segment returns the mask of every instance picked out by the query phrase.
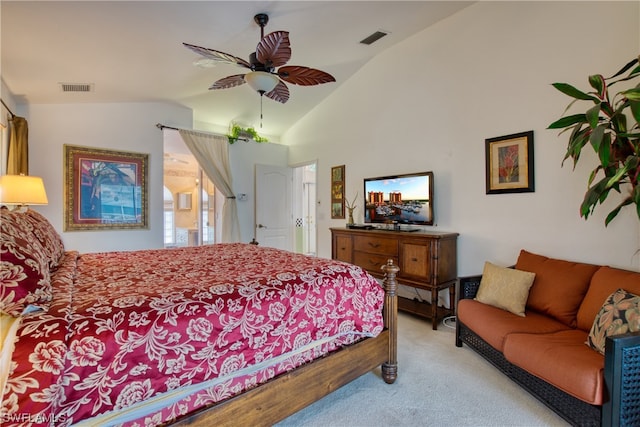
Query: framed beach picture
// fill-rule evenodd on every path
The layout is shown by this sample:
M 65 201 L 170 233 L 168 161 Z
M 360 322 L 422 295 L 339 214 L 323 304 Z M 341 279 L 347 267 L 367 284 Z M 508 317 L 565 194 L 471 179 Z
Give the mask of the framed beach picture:
M 520 133 L 487 139 L 485 141 L 486 179 L 486 194 L 534 192 L 534 165 L 533 130 Z
M 130 229 L 148 229 L 148 198 L 147 187 L 148 165 L 148 154 L 137 153 L 68 145 L 64 145 L 64 231 Z

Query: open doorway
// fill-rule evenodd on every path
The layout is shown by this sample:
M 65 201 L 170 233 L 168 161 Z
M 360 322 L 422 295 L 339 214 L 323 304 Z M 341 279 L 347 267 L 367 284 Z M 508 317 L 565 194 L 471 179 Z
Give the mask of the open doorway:
M 216 204 L 215 189 L 212 182 L 208 179 L 199 166 L 196 160 L 184 143 L 178 132 L 164 132 L 164 156 L 163 169 L 164 191 L 164 247 L 172 247 L 195 246 L 215 243 Z
M 294 192 L 293 209 L 295 223 L 294 242 L 295 252 L 316 256 L 317 252 L 316 244 L 317 230 L 316 212 L 317 200 L 316 191 L 317 167 L 317 163 L 314 162 L 293 167 Z

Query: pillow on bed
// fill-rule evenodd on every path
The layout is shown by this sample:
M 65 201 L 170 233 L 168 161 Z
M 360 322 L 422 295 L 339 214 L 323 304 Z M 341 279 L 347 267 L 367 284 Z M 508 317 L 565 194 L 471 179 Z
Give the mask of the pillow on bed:
M 15 347 L 15 338 L 22 321 L 22 317 L 15 317 L 0 313 L 0 390 L 4 390 L 11 368 L 12 355 Z
M 586 344 L 593 349 L 604 355 L 606 338 L 612 336 L 640 330 L 640 296 L 629 293 L 622 289 L 618 289 L 607 298 L 595 319 L 589 334 Z
M 486 261 L 480 285 L 475 299 L 480 302 L 505 310 L 522 317 L 525 317 L 525 308 L 530 289 L 533 283 L 535 277 L 535 273 L 528 272 L 497 266 Z
M 5 209 L 0 209 L 0 311 L 13 316 L 19 316 L 31 304 L 45 308 L 52 297 L 48 259 L 43 248 L 24 220 L 24 213 L 12 212 Z
M 43 215 L 36 211 L 29 209 L 24 214 L 24 219 L 33 226 L 33 232 L 35 236 L 41 244 L 49 260 L 49 264 L 50 268 L 55 269 L 58 265 L 64 253 L 64 246 L 60 236 L 48 220 Z

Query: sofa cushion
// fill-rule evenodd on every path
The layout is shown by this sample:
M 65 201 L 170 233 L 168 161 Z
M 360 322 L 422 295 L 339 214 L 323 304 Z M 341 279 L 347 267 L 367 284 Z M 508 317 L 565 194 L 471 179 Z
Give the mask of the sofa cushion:
M 603 401 L 604 379 L 603 380 L 604 356 L 584 345 L 588 332 L 576 329 L 571 329 L 547 334 L 532 334 L 516 333 L 508 335 L 505 340 L 504 349 L 504 356 L 508 361 L 577 398 L 593 405 L 601 405 Z
M 508 311 L 521 317 L 525 317 L 525 307 L 529 292 L 535 277 L 534 273 L 528 272 L 497 266 L 489 262 L 485 262 L 481 282 L 475 299 L 480 302 L 494 306 Z
M 504 340 L 507 334 L 518 332 L 527 333 L 549 333 L 569 329 L 566 325 L 548 316 L 534 312 L 527 312 L 525 318 L 501 309 L 470 299 L 461 299 L 458 304 L 456 318 L 498 351 L 503 351 Z
M 584 298 L 577 315 L 577 327 L 588 332 L 591 328 L 599 311 L 608 297 L 610 295 L 618 289 L 622 289 L 633 294 L 640 295 L 640 272 L 636 272 L 603 266 L 594 275 L 592 279 L 587 293 Z
M 589 286 L 590 281 L 599 266 L 550 258 L 521 250 L 515 267 L 520 270 L 529 271 L 535 273 L 536 277 L 530 291 L 526 307 L 553 317 L 570 327 L 576 327 L 576 315 Z
M 607 298 L 596 317 L 588 336 L 587 345 L 604 355 L 605 347 L 606 337 L 618 335 L 630 332 L 635 332 L 640 331 L 640 296 L 629 293 L 622 289 L 619 289 Z

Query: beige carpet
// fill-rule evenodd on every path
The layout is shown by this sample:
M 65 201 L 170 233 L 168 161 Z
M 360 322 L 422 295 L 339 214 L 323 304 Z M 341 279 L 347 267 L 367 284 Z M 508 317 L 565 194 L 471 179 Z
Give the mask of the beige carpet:
M 455 330 L 440 324 L 437 331 L 432 331 L 430 322 L 404 313 L 399 313 L 399 356 L 398 380 L 392 385 L 385 384 L 380 377 L 379 368 L 361 377 L 278 424 L 279 427 L 290 426 L 499 426 L 568 426 L 566 422 L 496 369 L 468 347 L 455 347 Z

